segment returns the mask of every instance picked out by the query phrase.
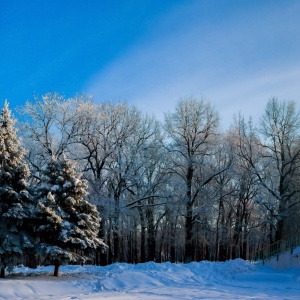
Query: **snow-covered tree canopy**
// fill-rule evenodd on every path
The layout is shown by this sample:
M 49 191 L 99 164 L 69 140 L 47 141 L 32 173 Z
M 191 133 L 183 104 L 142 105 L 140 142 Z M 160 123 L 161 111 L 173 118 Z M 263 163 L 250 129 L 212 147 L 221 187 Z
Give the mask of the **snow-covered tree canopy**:
M 0 265 L 3 269 L 7 266 L 13 267 L 19 261 L 25 250 L 33 247 L 32 239 L 29 232 L 28 220 L 31 219 L 33 214 L 32 205 L 27 187 L 27 180 L 30 175 L 29 169 L 23 160 L 25 151 L 20 145 L 20 141 L 17 136 L 17 131 L 14 126 L 16 121 L 11 118 L 11 112 L 8 107 L 8 103 L 6 101 L 0 117 Z
M 98 249 L 105 246 L 102 240 L 98 237 L 100 222 L 100 218 L 96 207 L 86 200 L 88 186 L 87 181 L 81 178 L 81 174 L 77 173 L 73 162 L 62 155 L 60 158 L 52 157 L 43 174 L 43 184 L 40 189 L 38 194 L 37 203 L 38 231 L 40 242 L 39 248 L 40 252 L 46 255 L 64 261 L 77 260 L 85 260 L 84 256 L 81 256 L 75 253 L 75 249 L 80 249 L 86 254 L 92 249 Z

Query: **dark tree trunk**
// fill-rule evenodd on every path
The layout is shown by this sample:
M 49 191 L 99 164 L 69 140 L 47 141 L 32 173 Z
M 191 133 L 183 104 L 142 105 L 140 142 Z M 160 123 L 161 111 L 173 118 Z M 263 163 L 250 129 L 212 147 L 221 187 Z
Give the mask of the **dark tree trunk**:
M 185 263 L 190 263 L 193 259 L 193 255 L 194 253 L 192 229 L 193 229 L 193 214 L 192 193 L 192 182 L 194 170 L 193 169 L 191 165 L 188 169 L 187 174 L 187 178 L 186 185 L 187 183 L 186 200 L 186 213 L 185 234 Z
M 114 214 L 113 235 L 113 243 L 114 247 L 113 252 L 113 262 L 120 262 L 120 233 L 119 222 L 120 212 L 119 214 L 120 209 L 119 205 L 120 199 L 119 201 L 120 195 L 120 189 L 118 189 L 114 196 L 115 200 L 115 210 Z
M 57 259 L 55 259 L 54 262 L 54 274 L 53 275 L 57 277 L 58 275 L 60 265 L 61 265 L 59 260 Z
M 112 264 L 114 262 L 113 247 L 112 238 L 113 240 L 113 235 L 112 231 L 113 231 L 111 227 L 111 225 L 110 223 L 110 227 L 108 231 L 107 243 L 106 243 L 108 247 L 107 259 L 108 263 L 108 264 Z
M 233 242 L 232 255 L 232 259 L 234 259 L 239 257 L 241 256 L 242 240 L 241 242 L 242 228 L 243 217 L 241 214 L 241 209 L 240 204 L 237 205 L 236 214 L 236 219 L 234 227 Z
M 193 228 L 192 220 L 193 222 L 192 213 L 192 206 L 189 202 L 187 205 L 187 211 L 185 229 L 186 234 L 185 241 L 185 263 L 188 263 L 192 261 L 193 259 L 194 250 L 192 230 Z
M 159 243 L 159 262 L 161 263 L 165 261 L 164 257 L 165 257 L 163 250 L 164 248 L 165 232 L 166 229 L 165 228 L 163 229 L 162 227 L 162 232 L 161 237 Z
M 102 252 L 101 250 L 100 255 L 100 266 L 104 266 L 108 265 L 108 261 L 106 252 Z
M 176 238 L 177 240 L 176 231 L 177 233 L 176 226 L 176 220 L 175 222 L 169 221 L 170 233 L 171 236 L 170 241 L 170 259 L 169 257 L 170 262 L 175 263 L 177 260 L 178 262 L 178 257 L 176 257 Z
M 37 268 L 37 260 L 33 249 L 30 249 L 28 252 L 28 267 L 33 269 Z
M 148 258 L 147 256 L 148 261 L 155 261 L 156 255 L 156 241 L 155 236 L 156 238 L 154 222 L 153 209 L 151 208 L 147 208 L 146 213 L 147 222 L 148 226 L 148 235 L 147 240 L 148 252 L 147 250 Z M 149 204 L 151 204 L 154 202 L 149 200 Z
M 120 245 L 119 240 L 119 233 L 117 228 L 115 228 L 113 234 L 114 251 L 113 252 L 113 262 L 120 262 L 120 252 L 119 243 Z
M 175 251 L 175 247 L 173 243 L 171 243 L 170 252 L 170 261 L 171 263 L 175 263 L 176 261 L 176 260 L 175 253 L 176 255 Z
M 133 235 L 131 231 L 128 236 L 128 253 L 127 262 L 131 264 L 133 263 Z
M 100 250 L 99 258 L 100 260 L 100 266 L 104 266 L 108 265 L 108 256 L 106 251 L 109 251 L 107 250 L 104 251 Z M 104 242 L 105 240 L 105 223 L 104 219 L 101 219 L 100 225 L 99 236 Z M 97 256 L 98 258 L 98 254 L 97 252 Z
M 98 266 L 100 265 L 100 256 L 99 258 L 100 255 L 101 254 L 97 252 L 99 251 L 95 251 L 94 255 L 95 261 L 95 265 Z
M 156 257 L 156 246 L 155 233 L 154 231 L 152 232 L 153 231 L 149 232 L 147 242 L 148 240 L 148 261 L 155 261 Z
M 275 241 L 278 241 L 284 239 L 284 220 L 282 219 L 277 222 L 277 226 L 275 236 Z
M 5 267 L 1 267 L 0 276 L 0 278 L 5 278 Z
M 142 209 L 141 208 L 137 209 L 139 210 L 141 226 L 141 255 L 140 262 L 145 263 L 147 259 L 146 246 L 146 226 L 144 213 Z
M 140 262 L 143 263 L 147 261 L 146 244 L 145 246 L 146 240 L 146 230 L 145 226 L 142 226 L 141 231 L 141 255 Z
M 219 255 L 217 261 L 226 261 L 227 259 L 227 247 L 222 244 L 219 247 Z

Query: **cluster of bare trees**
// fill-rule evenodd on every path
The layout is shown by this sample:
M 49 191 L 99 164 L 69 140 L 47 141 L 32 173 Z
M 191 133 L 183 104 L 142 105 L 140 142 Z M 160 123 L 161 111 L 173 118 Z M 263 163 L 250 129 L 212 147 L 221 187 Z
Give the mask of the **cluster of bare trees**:
M 31 184 L 39 185 L 39 177 L 49 156 L 64 155 L 77 162 L 78 169 L 89 182 L 89 201 L 97 205 L 101 218 L 101 236 L 110 249 L 105 253 L 98 252 L 94 263 L 103 264 L 119 261 L 135 263 L 153 260 L 160 261 L 224 260 L 237 257 L 248 258 L 251 252 L 271 242 L 299 232 L 300 198 L 300 115 L 293 101 L 281 102 L 274 98 L 269 101 L 259 124 L 253 124 L 239 115 L 227 132 L 220 132 L 218 114 L 208 101 L 184 98 L 178 102 L 174 112 L 166 114 L 164 122 L 158 122 L 155 118 L 144 115 L 134 107 L 122 102 L 97 103 L 83 96 L 66 100 L 53 92 L 26 104 L 19 111 L 19 132 L 27 152 L 26 158 L 31 170 Z

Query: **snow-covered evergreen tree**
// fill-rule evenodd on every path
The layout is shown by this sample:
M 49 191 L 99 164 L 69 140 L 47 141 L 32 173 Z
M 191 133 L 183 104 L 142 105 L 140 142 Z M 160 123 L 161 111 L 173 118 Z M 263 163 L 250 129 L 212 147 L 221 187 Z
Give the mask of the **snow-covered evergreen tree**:
M 14 126 L 16 121 L 11 117 L 11 112 L 8 106 L 8 102 L 5 102 L 0 118 L 0 257 L 1 277 L 5 277 L 5 267 L 11 268 L 22 261 L 22 257 L 28 249 L 33 249 L 33 244 L 29 232 L 29 220 L 32 216 L 32 207 L 27 187 L 27 180 L 30 175 L 29 169 L 23 160 L 25 151 L 20 145 L 20 141 L 17 136 L 17 131 Z
M 85 261 L 92 249 L 96 249 L 106 246 L 98 236 L 100 224 L 100 218 L 96 207 L 85 200 L 88 188 L 87 181 L 81 178 L 81 174 L 76 172 L 74 163 L 63 155 L 58 159 L 53 156 L 44 172 L 42 187 L 40 189 L 37 207 L 37 216 L 39 224 L 37 230 L 39 234 L 39 240 L 38 252 L 54 263 L 55 267 L 54 272 L 54 276 L 58 276 L 58 269 L 61 264 L 71 261 Z

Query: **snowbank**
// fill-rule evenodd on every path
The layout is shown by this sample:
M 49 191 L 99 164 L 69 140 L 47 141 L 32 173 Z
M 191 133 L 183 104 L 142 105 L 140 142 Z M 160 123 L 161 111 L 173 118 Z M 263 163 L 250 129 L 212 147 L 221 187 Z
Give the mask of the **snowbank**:
M 54 267 L 40 267 L 34 270 L 22 267 L 17 269 L 5 279 L 0 280 L 0 300 L 15 299 L 126 299 L 141 299 L 145 300 L 156 299 L 247 299 L 299 299 L 300 291 L 300 269 L 291 269 L 279 272 L 268 267 L 259 265 L 253 265 L 240 259 L 221 263 L 202 261 L 204 262 L 185 264 L 157 263 L 151 262 L 134 265 L 119 263 L 104 267 L 90 266 L 62 266 L 59 278 L 51 276 Z

